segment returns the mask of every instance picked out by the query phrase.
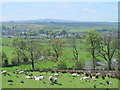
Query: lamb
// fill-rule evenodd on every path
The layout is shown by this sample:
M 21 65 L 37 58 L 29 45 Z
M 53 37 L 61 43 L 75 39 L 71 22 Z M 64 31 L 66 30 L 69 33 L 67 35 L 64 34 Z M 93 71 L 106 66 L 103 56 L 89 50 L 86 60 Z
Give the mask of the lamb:
M 90 79 L 90 77 L 82 77 L 84 78 L 80 78 L 80 80 Z

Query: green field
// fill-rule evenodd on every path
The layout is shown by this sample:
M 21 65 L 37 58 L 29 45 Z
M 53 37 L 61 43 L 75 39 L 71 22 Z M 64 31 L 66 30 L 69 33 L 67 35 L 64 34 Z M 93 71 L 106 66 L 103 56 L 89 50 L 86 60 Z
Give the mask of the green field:
M 37 72 L 29 72 L 30 75 L 31 73 L 34 75 L 32 76 L 37 76 L 41 75 L 45 76 L 45 79 L 41 80 L 42 81 L 38 81 L 31 79 L 26 79 L 25 76 L 27 75 L 23 74 L 14 74 L 11 72 L 8 73 L 12 76 L 6 76 L 2 75 L 2 81 L 3 79 L 2 87 L 5 88 L 29 88 L 27 87 L 32 88 L 94 88 L 94 85 L 96 85 L 96 88 L 118 88 L 118 80 L 113 78 L 108 78 L 107 76 L 105 80 L 103 80 L 100 76 L 95 82 L 93 79 L 85 80 L 81 80 L 79 79 L 85 76 L 83 75 L 82 75 L 78 77 L 73 77 L 70 73 L 60 74 L 60 76 L 56 78 L 58 78 L 58 84 L 51 85 L 51 82 L 48 80 L 49 76 L 54 75 L 54 73 L 51 73 L 47 72 L 49 73 L 42 72 L 44 73 Z M 106 84 L 106 81 L 110 81 L 114 84 L 110 85 Z M 13 84 L 12 82 L 13 85 L 9 85 L 11 84 L 7 81 L 9 80 L 13 80 Z M 21 81 L 24 81 L 24 83 L 21 83 Z M 15 77 L 18 76 L 19 76 L 19 78 Z M 34 86 L 33 84 L 34 82 Z M 61 84 L 63 85 L 60 85 Z

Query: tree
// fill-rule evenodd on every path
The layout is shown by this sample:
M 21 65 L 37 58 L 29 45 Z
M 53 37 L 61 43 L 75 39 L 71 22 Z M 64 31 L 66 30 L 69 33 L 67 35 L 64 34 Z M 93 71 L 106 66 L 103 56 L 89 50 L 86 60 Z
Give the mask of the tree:
M 14 51 L 15 49 L 14 53 L 17 54 L 18 58 L 18 64 L 20 64 L 20 56 L 24 56 L 25 58 L 23 59 L 26 59 L 27 58 L 24 51 L 25 51 L 26 45 L 25 41 L 21 38 L 20 37 L 16 37 L 12 39 L 10 43 L 11 43 L 11 46 L 15 48 Z
M 75 60 L 78 60 L 79 56 L 78 45 L 79 44 L 76 39 L 77 38 L 71 38 L 70 42 L 69 40 L 71 46 L 73 55 Z
M 62 40 L 58 38 L 53 38 L 50 40 L 50 44 L 53 50 L 53 56 L 54 56 L 56 61 L 58 61 L 58 58 L 62 55 L 63 51 L 63 46 L 65 42 Z
M 98 51 L 101 57 L 105 59 L 108 63 L 108 69 L 111 70 L 111 62 L 113 57 L 118 50 L 119 46 L 118 43 L 119 41 L 120 40 L 115 37 L 117 36 L 113 36 L 112 33 L 107 33 L 102 35 L 101 36 L 101 41 L 99 46 L 100 46 L 99 50 Z
M 95 31 L 89 31 L 86 33 L 86 37 L 85 42 L 86 48 L 88 51 L 88 53 L 89 51 L 92 57 L 93 63 L 93 69 L 95 69 L 96 60 L 97 54 L 96 55 L 99 44 L 100 37 L 99 39 L 99 33 L 98 33 Z
M 31 40 L 27 42 L 27 48 L 26 49 L 29 53 L 32 67 L 32 69 L 35 69 L 35 65 L 34 64 L 36 59 L 39 59 L 41 57 L 41 53 L 43 49 L 43 47 L 40 43 L 33 41 L 31 41 Z

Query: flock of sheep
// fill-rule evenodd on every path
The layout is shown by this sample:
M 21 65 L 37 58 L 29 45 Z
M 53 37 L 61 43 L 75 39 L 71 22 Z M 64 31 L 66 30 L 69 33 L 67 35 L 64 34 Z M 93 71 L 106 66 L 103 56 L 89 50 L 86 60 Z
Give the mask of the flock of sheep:
M 78 77 L 82 75 L 82 74 L 84 74 L 84 77 L 80 78 L 80 80 L 84 80 L 93 79 L 95 82 L 100 76 L 104 81 L 106 78 L 107 77 L 112 78 L 116 78 L 115 75 L 113 75 L 109 73 L 105 74 L 99 73 L 96 73 L 86 72 L 84 73 L 80 74 L 82 73 L 77 74 L 79 73 L 72 73 L 71 76 L 76 77 Z M 15 69 L 13 73 L 16 74 L 26 74 L 25 78 L 27 79 L 31 79 L 40 81 L 46 78 L 45 77 L 45 76 L 42 75 L 38 76 L 34 76 L 31 74 L 27 74 L 25 71 L 16 69 L 16 71 Z M 52 83 L 54 84 L 58 84 L 58 78 L 56 78 L 62 76 L 62 73 L 60 72 L 56 73 L 52 76 L 49 76 L 48 80 Z M 10 75 L 7 70 L 5 71 L 1 71 L 1 73 L 5 75 L 9 75 L 10 77 Z M 112 85 L 113 83 L 110 81 L 106 81 L 106 84 Z

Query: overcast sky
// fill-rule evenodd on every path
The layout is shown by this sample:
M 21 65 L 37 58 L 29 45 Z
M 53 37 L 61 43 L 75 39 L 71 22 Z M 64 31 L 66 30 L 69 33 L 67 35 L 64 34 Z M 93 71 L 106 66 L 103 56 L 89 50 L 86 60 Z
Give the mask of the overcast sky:
M 11 2 L 7 3 L 3 3 L 0 7 L 2 7 L 2 12 L 0 20 L 8 21 L 15 20 L 26 20 L 43 19 L 63 19 L 67 20 L 82 21 L 97 21 L 97 22 L 101 21 L 106 22 L 110 22 L 117 21 L 118 19 L 118 3 L 116 2 L 84 2 L 85 3 L 81 2 L 33 2 Z

